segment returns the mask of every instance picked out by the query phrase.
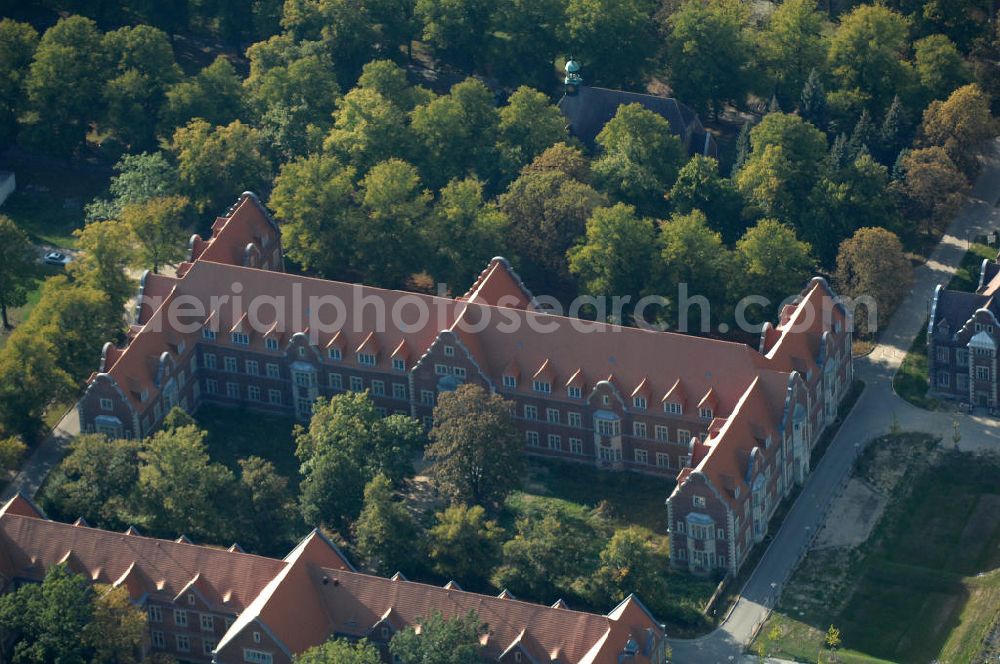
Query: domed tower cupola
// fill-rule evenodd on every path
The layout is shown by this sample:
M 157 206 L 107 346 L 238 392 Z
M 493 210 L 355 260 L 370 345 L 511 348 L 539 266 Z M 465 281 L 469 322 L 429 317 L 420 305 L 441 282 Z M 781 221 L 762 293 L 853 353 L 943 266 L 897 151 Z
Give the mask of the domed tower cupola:
M 575 95 L 583 83 L 583 79 L 580 73 L 580 64 L 571 57 L 564 65 L 565 74 L 564 83 L 566 95 Z

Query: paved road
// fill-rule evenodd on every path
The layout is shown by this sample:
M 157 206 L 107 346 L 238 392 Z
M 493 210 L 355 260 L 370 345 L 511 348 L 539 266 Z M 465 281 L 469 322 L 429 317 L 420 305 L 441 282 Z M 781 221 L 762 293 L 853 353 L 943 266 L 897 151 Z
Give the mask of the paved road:
M 926 319 L 929 300 L 937 284 L 948 282 L 967 251 L 968 239 L 990 228 L 1000 228 L 1000 211 L 996 207 L 1000 194 L 1000 140 L 991 143 L 991 159 L 972 190 L 972 198 L 955 219 L 927 263 L 915 270 L 913 288 L 887 327 L 879 335 L 879 342 L 872 353 L 855 361 L 855 375 L 866 382 L 866 387 L 822 459 L 809 478 L 757 567 L 746 583 L 730 613 L 718 629 L 699 639 L 671 641 L 675 660 L 680 664 L 712 664 L 739 661 L 756 628 L 766 619 L 784 584 L 804 554 L 848 477 L 852 462 L 866 442 L 890 430 L 894 416 L 902 428 L 936 433 L 951 442 L 954 423 L 958 419 L 962 435 L 961 446 L 966 449 L 1000 448 L 1000 428 L 993 419 L 921 410 L 903 401 L 892 391 L 892 378 Z

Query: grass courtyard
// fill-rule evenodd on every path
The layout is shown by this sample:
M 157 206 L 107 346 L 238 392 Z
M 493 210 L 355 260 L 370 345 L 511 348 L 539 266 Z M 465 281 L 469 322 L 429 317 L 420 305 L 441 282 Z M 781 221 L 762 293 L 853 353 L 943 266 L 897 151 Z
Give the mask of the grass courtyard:
M 666 582 L 667 597 L 642 597 L 648 604 L 669 605 L 671 612 L 657 617 L 666 622 L 672 634 L 705 632 L 710 626 L 701 616 L 701 609 L 715 590 L 716 581 L 671 571 L 670 566 L 665 501 L 674 487 L 674 480 L 627 473 L 606 472 L 587 465 L 532 458 L 522 489 L 511 496 L 500 522 L 511 535 L 518 518 L 536 518 L 541 514 L 567 514 L 587 523 L 595 541 L 605 542 L 616 529 L 634 526 L 640 528 L 654 549 Z M 279 473 L 288 477 L 294 491 L 301 480 L 292 432 L 295 419 L 220 407 L 201 408 L 194 416 L 200 426 L 207 430 L 209 452 L 214 460 L 236 469 L 238 460 L 253 455 L 264 457 L 274 463 Z M 575 606 L 602 612 L 609 610 L 610 606 L 591 607 Z M 431 513 L 424 515 L 429 523 L 436 505 L 427 505 Z M 550 598 L 523 598 L 544 601 Z
M 823 637 L 830 624 L 841 629 L 842 649 L 836 654 L 841 662 L 971 663 L 1000 611 L 1000 456 L 986 457 L 937 449 L 930 437 L 923 434 L 898 434 L 875 441 L 859 462 L 856 475 L 877 489 L 888 502 L 886 511 L 868 541 L 856 548 L 836 548 L 811 551 L 796 572 L 760 636 L 769 654 L 813 663 L 829 654 L 823 647 Z M 776 632 L 780 635 L 773 642 L 767 635 Z

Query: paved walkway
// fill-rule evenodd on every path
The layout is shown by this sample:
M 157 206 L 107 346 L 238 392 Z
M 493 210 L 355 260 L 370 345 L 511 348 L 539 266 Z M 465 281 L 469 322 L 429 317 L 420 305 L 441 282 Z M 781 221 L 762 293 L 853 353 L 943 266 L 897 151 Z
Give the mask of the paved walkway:
M 31 498 L 35 496 L 48 474 L 63 457 L 67 444 L 80 433 L 80 423 L 75 404 L 64 416 L 52 431 L 34 451 L 22 467 L 20 471 L 0 495 L 0 500 L 6 501 L 18 493 L 22 493 Z
M 972 450 L 985 448 L 1000 449 L 1000 426 L 995 419 L 921 410 L 905 402 L 892 391 L 892 378 L 925 322 L 930 299 L 937 284 L 948 282 L 968 249 L 968 238 L 1000 226 L 1000 211 L 996 207 L 1000 194 L 1000 140 L 991 143 L 991 159 L 972 190 L 972 199 L 956 217 L 926 264 L 915 270 L 913 289 L 880 335 L 878 345 L 868 356 L 855 360 L 855 373 L 867 386 L 789 512 L 725 620 L 714 632 L 695 640 L 672 639 L 674 661 L 680 664 L 709 664 L 739 662 L 757 627 L 765 620 L 790 575 L 809 548 L 834 501 L 848 479 L 852 463 L 866 442 L 890 430 L 894 417 L 901 428 L 938 434 L 950 444 L 956 418 L 960 425 L 962 449 Z

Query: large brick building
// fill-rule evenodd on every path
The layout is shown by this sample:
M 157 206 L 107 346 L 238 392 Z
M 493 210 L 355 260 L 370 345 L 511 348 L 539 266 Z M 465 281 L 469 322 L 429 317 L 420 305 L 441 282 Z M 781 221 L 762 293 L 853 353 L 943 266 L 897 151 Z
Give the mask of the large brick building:
M 83 430 L 132 437 L 148 435 L 175 404 L 189 411 L 208 403 L 309 416 L 314 399 L 348 390 L 368 390 L 383 413 L 406 413 L 429 425 L 437 395 L 471 381 L 510 399 L 528 453 L 679 479 L 668 501 L 672 563 L 699 572 L 737 570 L 783 496 L 808 473 L 811 446 L 834 415 L 851 377 L 851 335 L 847 315 L 823 279 L 813 279 L 795 302 L 784 307 L 778 325 L 765 325 L 759 348 L 706 338 L 590 322 L 544 313 L 505 259 L 493 259 L 465 295 L 453 299 L 308 278 L 283 273 L 279 227 L 252 194 L 244 194 L 228 215 L 215 222 L 212 239 L 193 238 L 190 260 L 180 266 L 177 277 L 147 274 L 127 346 L 108 345 L 78 407 Z M 341 310 L 320 315 L 321 305 L 341 302 Z M 182 324 L 168 320 L 178 311 L 187 312 Z M 250 298 L 267 301 L 255 311 Z
M 292 656 L 332 638 L 367 639 L 379 648 L 386 662 L 392 661 L 386 645 L 395 633 L 438 611 L 448 619 L 474 610 L 489 629 L 483 640 L 485 661 L 584 664 L 665 664 L 665 632 L 637 598 L 631 595 L 605 616 L 575 611 L 558 602 L 551 607 L 518 601 L 505 592 L 497 598 L 463 591 L 452 583 L 442 588 L 408 581 L 398 574 L 390 580 L 356 572 L 338 549 L 318 531 L 311 532 L 282 560 L 246 554 L 235 545 L 228 550 L 197 545 L 183 539 L 175 541 L 145 537 L 133 529 L 121 533 L 51 521 L 28 500 L 18 495 L 0 508 L 0 591 L 9 592 L 26 583 L 39 583 L 53 565 L 62 564 L 96 583 L 125 588 L 133 602 L 147 613 L 149 630 L 144 652 L 168 654 L 181 662 L 231 664 L 290 664 Z
M 981 407 L 993 412 L 997 409 L 997 350 L 1000 339 L 1000 308 L 995 299 L 1000 286 L 1000 263 L 995 260 L 984 260 L 981 265 L 980 278 L 976 292 L 952 291 L 937 285 L 932 301 L 927 331 L 929 370 L 929 392 L 936 396 L 955 400 L 969 407 Z

